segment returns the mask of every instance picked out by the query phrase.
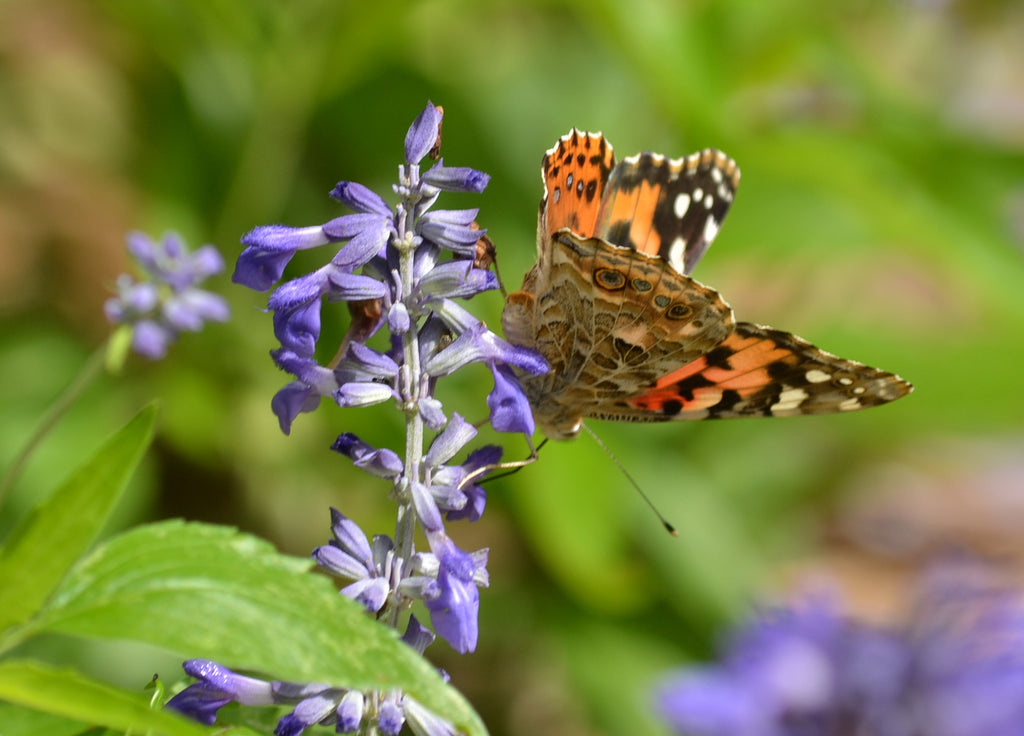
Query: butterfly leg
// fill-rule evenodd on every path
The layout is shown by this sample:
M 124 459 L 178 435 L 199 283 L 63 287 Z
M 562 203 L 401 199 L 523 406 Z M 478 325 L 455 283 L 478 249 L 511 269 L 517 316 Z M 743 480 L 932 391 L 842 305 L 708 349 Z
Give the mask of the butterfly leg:
M 460 490 L 482 476 L 496 470 L 504 470 L 509 471 L 485 480 L 489 481 L 510 476 L 539 459 L 539 451 L 548 441 L 547 437 L 535 448 L 531 438 L 526 438 L 530 451 L 530 456 L 521 460 L 490 464 L 477 469 L 463 478 L 457 487 Z

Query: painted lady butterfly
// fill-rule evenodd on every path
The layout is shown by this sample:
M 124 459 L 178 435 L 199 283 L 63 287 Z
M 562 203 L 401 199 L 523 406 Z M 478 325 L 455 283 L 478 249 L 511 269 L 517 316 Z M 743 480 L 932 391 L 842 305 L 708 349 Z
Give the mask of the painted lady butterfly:
M 909 393 L 913 387 L 898 376 L 829 354 L 794 335 L 757 324 L 735 321 L 731 309 L 717 292 L 687 277 L 713 240 L 733 200 L 740 176 L 736 163 L 713 148 L 676 160 L 645 152 L 617 163 L 604 136 L 572 130 L 543 158 L 544 197 L 540 203 L 537 262 L 526 275 L 521 290 L 508 296 L 501 321 L 508 341 L 538 350 L 552 366 L 548 375 L 520 377 L 540 429 L 551 439 L 576 437 L 585 418 L 638 422 L 760 416 L 783 416 L 851 411 L 890 402 Z

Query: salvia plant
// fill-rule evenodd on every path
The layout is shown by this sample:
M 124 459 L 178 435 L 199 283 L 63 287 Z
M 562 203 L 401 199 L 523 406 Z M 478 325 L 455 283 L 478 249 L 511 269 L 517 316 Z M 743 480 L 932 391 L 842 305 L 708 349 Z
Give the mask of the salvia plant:
M 445 521 L 480 519 L 487 497 L 478 481 L 500 462 L 503 449 L 489 444 L 469 452 L 460 463 L 454 460 L 476 436 L 478 429 L 456 412 L 448 413 L 434 394 L 438 381 L 470 363 L 485 363 L 494 374 L 494 387 L 487 399 L 490 423 L 497 431 L 533 435 L 532 412 L 511 367 L 537 374 L 548 370 L 539 355 L 503 341 L 456 301 L 498 287 L 495 275 L 485 268 L 488 251 L 475 209 L 449 210 L 433 209 L 441 191 L 482 192 L 490 177 L 471 168 L 446 166 L 440 157 L 424 171 L 420 162 L 437 153 L 442 110 L 429 103 L 407 131 L 404 160 L 393 188 L 396 205 L 357 182 L 339 182 L 330 195 L 354 212 L 311 227 L 259 226 L 247 234 L 232 279 L 261 293 L 274 286 L 298 250 L 324 248 L 325 265 L 278 285 L 267 301 L 279 347 L 270 352 L 275 364 L 294 378 L 273 397 L 272 407 L 286 435 L 300 413 L 314 411 L 325 400 L 347 409 L 389 402 L 405 417 L 405 446 L 399 450 L 371 446 L 352 433 L 341 433 L 330 447 L 387 485 L 396 505 L 395 535 L 375 534 L 370 540 L 355 521 L 331 509 L 331 542 L 314 550 L 313 558 L 321 569 L 348 582 L 341 591 L 387 627 L 404 627 L 403 641 L 419 653 L 436 637 L 409 610 L 421 601 L 437 634 L 461 654 L 475 650 L 478 634 L 479 587 L 487 585 L 487 550 L 464 551 L 448 536 Z M 213 661 L 192 659 L 184 667 L 198 681 L 174 697 L 167 706 L 211 725 L 225 703 L 296 705 L 277 725 L 276 735 L 294 736 L 313 724 L 335 724 L 337 732 L 397 734 L 406 722 L 417 735 L 454 733 L 453 726 L 410 697 L 398 691 L 356 691 L 314 684 L 263 681 L 240 675 Z M 349 332 L 325 364 L 318 357 L 322 310 L 343 308 L 345 302 L 352 317 Z M 422 530 L 429 549 L 415 548 L 416 527 Z M 380 349 L 366 344 L 375 337 Z

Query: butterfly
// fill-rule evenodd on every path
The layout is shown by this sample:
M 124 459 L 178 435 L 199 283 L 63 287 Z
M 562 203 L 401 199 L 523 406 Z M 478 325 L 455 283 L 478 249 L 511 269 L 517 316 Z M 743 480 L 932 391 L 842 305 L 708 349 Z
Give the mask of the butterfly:
M 545 189 L 538 218 L 537 262 L 527 273 L 520 291 L 508 295 L 501 320 L 509 342 L 537 350 L 552 367 L 546 375 L 519 377 L 541 432 L 551 439 L 571 439 L 579 433 L 584 418 L 637 422 L 815 414 L 852 411 L 893 401 L 911 392 L 912 385 L 896 375 L 833 355 L 788 332 L 734 319 L 732 310 L 717 292 L 688 276 L 714 239 L 734 198 L 741 175 L 735 161 L 713 148 L 676 160 L 646 151 L 616 163 L 611 145 L 600 135 L 572 129 L 543 157 L 542 172 Z

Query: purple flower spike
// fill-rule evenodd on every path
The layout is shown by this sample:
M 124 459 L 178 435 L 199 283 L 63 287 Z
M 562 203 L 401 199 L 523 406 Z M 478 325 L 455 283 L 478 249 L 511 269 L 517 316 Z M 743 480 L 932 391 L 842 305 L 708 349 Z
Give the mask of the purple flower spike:
M 331 544 L 315 548 L 311 556 L 315 563 L 325 571 L 335 576 L 358 581 L 366 580 L 368 575 L 374 573 L 372 561 L 368 564 L 349 553 L 332 540 Z
M 426 106 L 408 130 L 405 141 L 405 161 L 407 165 L 417 164 L 434 146 L 437 140 L 442 117 L 441 111 L 429 101 Z
M 372 446 L 350 432 L 340 434 L 332 447 L 368 473 L 387 480 L 401 511 L 395 540 L 378 533 L 370 541 L 356 523 L 332 509 L 332 539 L 312 552 L 320 570 L 343 579 L 341 594 L 360 603 L 370 615 L 393 627 L 397 613 L 422 600 L 437 631 L 459 652 L 473 651 L 478 639 L 479 588 L 488 585 L 487 550 L 466 554 L 445 534 L 444 519 L 479 519 L 487 499 L 475 476 L 501 459 L 501 448 L 492 446 L 472 452 L 462 465 L 449 465 L 476 436 L 476 428 L 444 406 L 436 395 L 437 381 L 467 363 L 484 362 L 495 372 L 495 389 L 488 401 L 494 424 L 512 431 L 531 430 L 516 378 L 520 371 L 545 373 L 549 368 L 535 352 L 512 346 L 491 332 L 458 301 L 497 287 L 496 275 L 477 264 L 478 246 L 486 231 L 476 225 L 477 209 L 433 210 L 441 191 L 482 192 L 490 176 L 469 167 L 420 166 L 424 157 L 439 158 L 442 110 L 429 103 L 406 133 L 405 157 L 392 190 L 398 199 L 394 206 L 362 184 L 341 180 L 329 195 L 350 210 L 315 227 L 295 228 L 278 225 L 254 228 L 243 240 L 245 249 L 236 263 L 234 281 L 263 291 L 278 283 L 267 302 L 280 348 L 270 352 L 276 365 L 296 379 L 277 392 L 271 405 L 286 435 L 298 414 L 315 409 L 325 395 L 343 408 L 393 402 L 404 418 L 408 436 L 401 452 Z M 297 736 L 313 725 L 335 725 L 338 733 L 398 734 L 406 725 L 417 736 L 453 736 L 455 728 L 400 691 L 344 691 L 317 684 L 271 682 L 272 702 L 296 706 L 277 723 L 277 736 Z M 201 252 L 172 273 L 180 285 L 166 320 L 178 330 L 191 329 L 202 319 L 216 319 L 216 304 L 187 292 L 189 279 L 216 267 L 216 253 Z M 211 723 L 222 704 L 237 698 L 204 680 L 180 701 Z M 335 248 L 309 272 L 284 275 L 298 251 L 327 244 Z M 116 317 L 155 300 L 153 293 L 125 284 L 124 297 L 108 311 Z M 185 250 L 179 242 L 167 242 L 162 248 L 141 240 L 135 249 L 159 270 L 164 258 Z M 419 654 L 436 637 L 411 616 L 403 640 Z M 431 550 L 418 549 L 417 527 L 425 533 Z M 150 342 L 162 350 L 168 339 L 156 332 Z M 424 430 L 437 434 L 426 452 Z

